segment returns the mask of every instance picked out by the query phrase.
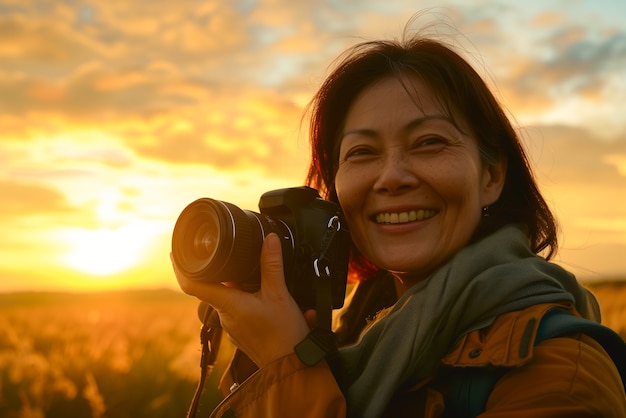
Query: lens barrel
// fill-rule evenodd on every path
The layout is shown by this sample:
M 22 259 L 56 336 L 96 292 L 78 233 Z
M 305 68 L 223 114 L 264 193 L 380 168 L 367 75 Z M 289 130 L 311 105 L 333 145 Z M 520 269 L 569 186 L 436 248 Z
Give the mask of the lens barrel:
M 259 282 L 258 271 L 261 247 L 266 233 L 262 219 L 253 212 L 243 210 L 230 203 L 202 197 L 188 205 L 181 213 L 174 228 L 172 240 L 172 250 L 174 262 L 179 270 L 186 276 L 193 279 L 215 282 L 233 281 L 240 282 Z

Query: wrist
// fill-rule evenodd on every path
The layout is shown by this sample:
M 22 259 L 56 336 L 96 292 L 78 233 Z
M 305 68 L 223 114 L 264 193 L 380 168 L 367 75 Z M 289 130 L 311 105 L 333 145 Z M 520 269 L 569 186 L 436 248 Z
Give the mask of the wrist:
M 314 366 L 329 355 L 337 351 L 337 345 L 335 335 L 332 331 L 314 326 L 310 331 L 305 338 L 294 347 L 294 350 L 299 359 L 305 364 L 310 367 Z

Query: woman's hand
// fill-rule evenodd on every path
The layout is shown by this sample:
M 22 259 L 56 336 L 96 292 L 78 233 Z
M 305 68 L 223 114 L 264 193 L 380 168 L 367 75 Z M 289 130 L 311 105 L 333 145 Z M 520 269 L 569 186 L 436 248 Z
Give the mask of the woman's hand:
M 273 233 L 266 236 L 261 253 L 261 289 L 255 293 L 249 293 L 217 283 L 211 283 L 189 279 L 180 273 L 174 264 L 174 270 L 181 289 L 186 293 L 194 296 L 208 303 L 218 312 L 223 329 L 228 333 L 233 342 L 261 368 L 281 357 L 293 352 L 294 346 L 305 338 L 309 330 L 307 323 L 297 304 L 289 293 L 285 283 L 281 248 L 278 236 Z

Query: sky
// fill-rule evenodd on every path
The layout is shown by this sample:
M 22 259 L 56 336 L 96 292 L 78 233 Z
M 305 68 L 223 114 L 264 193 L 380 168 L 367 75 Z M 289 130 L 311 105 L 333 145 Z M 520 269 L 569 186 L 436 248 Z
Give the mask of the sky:
M 485 78 L 510 115 L 527 148 L 541 188 L 561 223 L 561 250 L 555 260 L 585 281 L 626 278 L 626 2 L 622 0 L 448 1 L 368 0 L 177 0 L 110 0 L 106 1 L 0 0 L 0 291 L 43 290 L 77 291 L 124 288 L 177 287 L 169 258 L 172 230 L 181 209 L 200 196 L 227 201 L 256 212 L 259 197 L 265 191 L 303 184 L 308 158 L 306 123 L 302 123 L 304 108 L 342 51 L 359 41 L 400 38 L 407 23 L 413 18 L 410 29 L 454 43 Z

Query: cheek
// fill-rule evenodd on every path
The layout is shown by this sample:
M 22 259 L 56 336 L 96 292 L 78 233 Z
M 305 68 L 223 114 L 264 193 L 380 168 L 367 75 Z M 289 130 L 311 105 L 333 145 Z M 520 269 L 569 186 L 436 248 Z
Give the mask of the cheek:
M 443 198 L 446 202 L 446 217 L 443 225 L 445 229 L 451 237 L 447 238 L 453 241 L 464 241 L 470 239 L 481 220 L 482 212 L 482 208 L 480 202 L 479 185 L 476 177 L 472 175 L 456 177 L 456 180 L 448 182 L 446 187 L 440 189 L 444 194 Z
M 463 231 L 462 235 L 466 235 L 466 231 L 471 230 L 475 227 L 480 219 L 481 212 L 479 186 L 479 178 L 473 165 L 461 164 L 452 164 L 438 171 L 434 170 L 432 172 L 437 174 L 430 177 L 429 182 L 431 189 L 439 198 L 444 208 L 441 227 L 448 232 L 445 234 L 455 235 Z M 456 170 L 452 170 L 451 167 L 456 167 Z
M 335 181 L 334 185 L 338 200 L 340 205 L 344 211 L 349 211 L 355 199 L 356 190 L 357 186 L 352 180 L 353 178 L 346 171 L 340 167 L 337 172 L 335 177 Z
M 433 185 L 444 196 L 446 200 L 463 206 L 475 204 L 477 200 L 477 195 L 480 188 L 480 177 L 475 165 L 464 165 L 456 164 L 457 169 L 452 171 L 455 164 L 450 164 L 438 179 L 433 179 Z
M 339 203 L 343 212 L 349 227 L 354 235 L 358 235 L 358 222 L 360 210 L 363 206 L 366 194 L 366 186 L 363 181 L 358 180 L 363 178 L 363 176 L 356 176 L 349 172 L 350 170 L 343 170 L 340 168 L 337 173 L 335 179 L 335 189 Z

